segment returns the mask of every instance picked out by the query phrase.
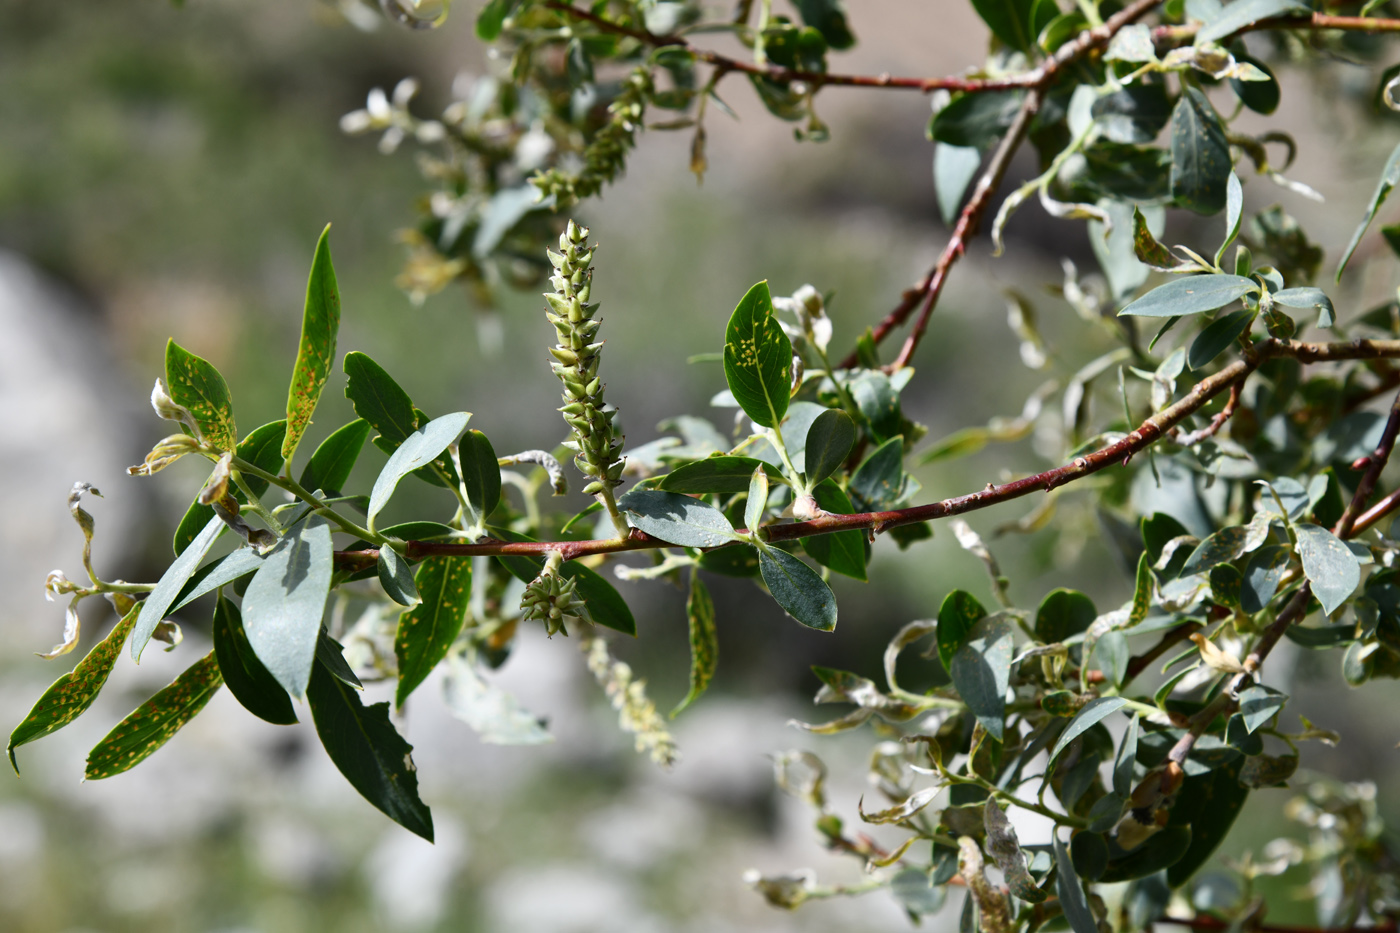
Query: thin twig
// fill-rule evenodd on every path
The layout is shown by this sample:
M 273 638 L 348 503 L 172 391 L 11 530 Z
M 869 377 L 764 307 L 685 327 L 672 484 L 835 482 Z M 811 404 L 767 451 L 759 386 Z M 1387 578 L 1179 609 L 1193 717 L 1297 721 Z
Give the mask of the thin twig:
M 809 521 L 765 526 L 766 538 L 773 543 L 848 530 L 862 530 L 877 533 L 905 525 L 967 513 L 1059 486 L 1123 463 L 1165 436 L 1170 428 L 1243 379 L 1267 359 L 1285 357 L 1311 363 L 1359 359 L 1400 358 L 1400 340 L 1361 340 L 1323 344 L 1267 339 L 1256 346 L 1248 359 L 1237 360 L 1199 383 L 1182 399 L 1152 416 L 1124 438 L 1062 466 L 1000 485 L 991 483 L 975 493 L 904 509 L 843 515 L 829 514 Z M 634 529 L 626 539 L 516 543 L 497 541 L 468 544 L 408 541 L 404 555 L 412 560 L 444 554 L 481 556 L 524 555 L 541 557 L 559 550 L 567 561 L 590 555 L 674 546 Z M 337 553 L 337 565 L 348 568 L 367 567 L 377 558 L 377 549 Z
M 1342 928 L 1324 928 L 1300 926 L 1286 926 L 1266 924 L 1249 924 L 1246 928 L 1257 933 L 1396 933 L 1397 928 L 1395 918 L 1385 918 L 1380 924 L 1373 926 L 1353 926 Z M 1209 915 L 1202 914 L 1190 919 L 1163 917 L 1155 923 L 1189 927 L 1193 929 L 1211 931 L 1232 929 L 1235 925 Z
M 1175 442 L 1184 447 L 1193 446 L 1215 435 L 1235 412 L 1240 400 L 1241 385 L 1237 382 L 1232 388 L 1224 408 L 1212 420 L 1207 426 L 1195 432 L 1185 433 L 1173 432 Z

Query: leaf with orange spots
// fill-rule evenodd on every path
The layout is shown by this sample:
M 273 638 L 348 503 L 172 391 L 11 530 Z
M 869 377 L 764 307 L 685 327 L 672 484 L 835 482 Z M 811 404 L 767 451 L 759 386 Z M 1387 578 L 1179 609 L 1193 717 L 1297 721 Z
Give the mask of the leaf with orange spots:
M 60 676 L 35 704 L 27 716 L 11 733 L 7 750 L 13 768 L 18 773 L 15 751 L 17 747 L 48 735 L 69 724 L 89 708 L 108 678 L 114 664 L 140 613 L 140 603 L 133 606 L 105 638 L 88 653 L 73 670 Z
M 169 394 L 174 401 L 190 411 L 198 424 L 204 440 L 221 450 L 234 450 L 238 437 L 230 393 L 222 376 L 212 364 L 179 346 L 172 339 L 167 342 L 165 365 Z
M 125 771 L 138 764 L 157 750 L 204 707 L 223 682 L 214 652 L 211 651 L 125 718 L 89 753 L 84 778 L 92 780 L 103 779 Z
M 471 591 L 471 557 L 439 556 L 425 559 L 417 569 L 414 579 L 422 602 L 401 614 L 395 641 L 395 651 L 398 661 L 399 680 L 395 706 L 401 707 L 411 693 L 446 655 L 463 626 Z
M 287 402 L 287 432 L 280 451 L 285 459 L 291 459 L 305 430 L 310 422 L 333 363 L 340 320 L 341 301 L 328 243 L 329 224 L 317 244 L 308 281 L 300 342 Z
M 771 294 L 766 280 L 752 287 L 739 303 L 728 322 L 724 352 L 724 371 L 729 388 L 740 405 L 754 422 L 764 427 L 777 429 L 787 411 L 791 395 L 793 353 L 791 343 L 774 314 Z

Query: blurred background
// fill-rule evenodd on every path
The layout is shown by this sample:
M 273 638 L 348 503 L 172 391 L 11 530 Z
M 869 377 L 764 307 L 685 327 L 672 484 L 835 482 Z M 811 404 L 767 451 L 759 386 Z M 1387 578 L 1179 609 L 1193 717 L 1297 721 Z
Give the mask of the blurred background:
M 215 363 L 227 377 L 244 427 L 280 418 L 315 238 L 328 221 L 344 307 L 340 349 L 370 352 L 428 412 L 468 409 L 499 452 L 556 445 L 564 434 L 544 347 L 552 340 L 538 295 L 505 293 L 489 317 L 454 287 L 415 307 L 393 283 L 406 255 L 395 232 L 415 222 L 414 201 L 428 194 L 409 146 L 386 158 L 369 138 L 343 136 L 338 119 L 407 75 L 423 82 L 415 112 L 440 113 L 457 76 L 501 73 L 471 32 L 475 4 L 463 1 L 440 30 L 357 27 L 332 3 L 278 0 L 0 2 L 0 517 L 5 559 L 0 565 L 0 722 L 7 729 L 112 623 L 111 611 L 88 600 L 79 652 L 51 663 L 32 656 L 61 640 L 62 606 L 43 601 L 43 576 L 56 567 L 79 579 L 81 538 L 63 504 L 75 480 L 97 485 L 95 563 L 104 577 L 153 581 L 168 561 L 169 535 L 204 474 L 186 461 L 149 480 L 124 473 L 165 432 L 145 404 L 168 336 Z M 778 912 L 742 884 L 742 873 L 813 866 L 825 883 L 859 882 L 858 866 L 822 852 L 805 807 L 773 790 L 770 752 L 805 747 L 832 765 L 830 799 L 849 818 L 864 787 L 869 733 L 820 739 L 787 726 L 788 719 L 820 720 L 812 663 L 876 674 L 885 643 L 905 622 L 930 616 L 955 584 L 988 596 L 982 567 L 945 530 L 905 553 L 881 539 L 868 585 L 837 578 L 842 620 L 834 636 L 803 630 L 745 581 L 715 579 L 721 661 L 711 692 L 673 724 L 683 759 L 667 774 L 635 755 L 570 641 L 530 630 L 495 681 L 548 721 L 554 744 L 520 749 L 485 744 L 443 708 L 436 679 L 419 690 L 401 721 L 439 830 L 436 847 L 409 835 L 363 802 L 327 761 L 308 725 L 277 728 L 248 716 L 225 691 L 163 750 L 129 774 L 82 784 L 84 754 L 118 720 L 207 649 L 207 619 L 183 618 L 187 642 L 169 656 L 152 650 L 138 669 L 124 656 L 93 710 L 61 733 L 18 751 L 22 777 L 0 781 L 0 928 L 9 931 L 576 931 L 903 930 L 911 925 L 887 892 Z M 689 135 L 644 132 L 624 180 L 579 212 L 602 244 L 594 295 L 603 303 L 606 379 L 632 445 L 654 439 L 665 417 L 700 413 L 727 430 L 731 413 L 707 407 L 724 382 L 720 366 L 686 359 L 722 347 L 724 323 L 738 298 L 760 278 L 785 295 L 807 282 L 831 292 L 839 353 L 927 269 L 946 237 L 931 188 L 928 98 L 913 92 L 824 91 L 818 102 L 832 141 L 800 144 L 734 80 L 720 88 L 741 119 L 710 119 L 709 171 L 701 188 L 687 169 Z M 904 411 L 937 437 L 1015 414 L 1042 381 L 1066 378 L 1109 345 L 1051 290 L 1068 256 L 1090 280 L 1095 266 L 1085 228 L 1026 207 L 1010 225 L 1007 258 L 992 260 L 984 237 L 955 274 L 918 356 Z M 1252 210 L 1282 201 L 1335 259 L 1397 134 L 1394 123 L 1319 104 L 1337 93 L 1369 100 L 1375 72 L 1338 62 L 1315 89 L 1283 65 L 1285 122 L 1297 132 L 1301 157 L 1289 173 L 1327 196 L 1323 207 L 1256 179 L 1245 190 Z M 1344 739 L 1337 749 L 1308 748 L 1304 767 L 1379 782 L 1382 813 L 1400 819 L 1391 681 L 1353 695 L 1340 683 L 1340 657 L 1279 650 L 1269 680 Z M 1032 607 L 1054 586 L 1079 587 L 1110 608 L 1132 589 L 1087 497 L 1064 496 L 1057 520 L 1039 533 L 992 535 L 1036 506 L 1030 499 L 972 516 L 1004 566 L 1017 604 Z M 980 63 L 987 33 L 965 2 L 872 0 L 849 6 L 860 45 L 838 59 L 841 70 L 936 76 Z M 684 694 L 688 661 L 683 594 L 658 583 L 619 583 L 639 619 L 639 639 L 613 643 L 667 710 Z M 925 500 L 959 493 L 1044 464 L 1034 437 L 919 470 Z M 1050 360 L 1040 372 L 1024 367 L 1008 320 L 1004 290 L 1018 289 L 1036 310 Z M 1295 831 L 1279 816 L 1289 790 L 1255 792 L 1231 852 Z M 1371 263 L 1352 292 L 1333 294 L 1344 319 L 1395 286 L 1393 262 Z M 335 380 L 322 401 L 309 442 L 353 416 Z M 1311 919 L 1285 875 L 1270 919 Z M 1218 241 L 1217 221 L 1171 228 L 1177 242 Z M 425 489 L 404 508 L 441 506 Z M 952 929 L 956 903 L 928 923 Z

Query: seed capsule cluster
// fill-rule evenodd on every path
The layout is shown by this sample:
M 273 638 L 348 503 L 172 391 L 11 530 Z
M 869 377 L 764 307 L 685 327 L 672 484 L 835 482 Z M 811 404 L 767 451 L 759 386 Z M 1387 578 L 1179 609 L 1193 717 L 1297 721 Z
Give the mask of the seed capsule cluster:
M 635 135 L 641 127 L 648 97 L 654 88 L 650 72 L 647 68 L 636 68 L 623 82 L 620 91 L 609 106 L 610 121 L 598 131 L 583 153 L 584 165 L 576 176 L 552 168 L 530 179 L 546 196 L 553 195 L 558 206 L 566 206 L 598 194 L 604 185 L 614 180 L 624 169 L 627 152 L 635 145 Z
M 568 635 L 564 622 L 567 617 L 573 617 L 582 621 L 589 621 L 586 605 L 575 594 L 576 579 L 563 577 L 558 571 L 563 561 L 559 552 L 552 552 L 542 572 L 526 587 L 521 604 L 523 618 L 528 621 L 541 621 L 545 623 L 547 634 L 551 636 L 559 632 Z
M 564 445 L 575 452 L 574 465 L 591 480 L 582 491 L 589 496 L 605 493 L 620 484 L 625 461 L 620 455 L 623 439 L 614 435 L 612 422 L 616 412 L 603 410 L 604 387 L 597 375 L 603 343 L 594 341 L 601 321 L 592 319 L 599 306 L 590 302 L 593 249 L 586 245 L 589 230 L 570 221 L 560 240 L 560 251 L 547 254 L 556 271 L 551 281 L 555 291 L 544 295 L 550 307 L 547 316 L 556 329 L 559 343 L 549 349 L 554 359 L 551 368 L 564 386 L 562 414 L 573 431 L 573 439 Z

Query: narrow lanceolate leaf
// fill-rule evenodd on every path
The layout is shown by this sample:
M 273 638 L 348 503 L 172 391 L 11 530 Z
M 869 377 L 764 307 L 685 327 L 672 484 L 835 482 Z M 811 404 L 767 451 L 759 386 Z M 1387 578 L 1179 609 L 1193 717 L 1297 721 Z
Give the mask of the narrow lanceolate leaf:
M 130 769 L 156 751 L 204 707 L 223 682 L 215 654 L 211 651 L 115 726 L 89 754 L 86 765 L 85 778 L 91 780 L 103 779 Z
M 453 443 L 461 436 L 471 416 L 470 412 L 456 412 L 433 420 L 404 439 L 391 456 L 376 480 L 371 492 L 368 513 L 369 528 L 373 529 L 377 515 L 387 503 L 402 477 L 433 462 Z
M 1271 296 L 1275 304 L 1302 309 L 1317 309 L 1320 314 L 1316 325 L 1321 328 L 1331 328 L 1335 322 L 1335 310 L 1330 298 L 1322 291 L 1314 287 L 1299 287 L 1281 290 Z
M 222 586 L 232 583 L 240 578 L 257 570 L 262 564 L 264 557 L 253 547 L 243 547 L 218 561 L 201 569 L 202 577 L 196 576 L 187 584 L 178 601 L 170 611 L 175 611 Z
M 745 526 L 751 533 L 760 526 L 767 507 L 769 492 L 768 476 L 762 466 L 754 469 L 750 479 L 747 491 L 744 516 Z
M 1361 222 L 1354 233 L 1344 252 L 1336 273 L 1336 280 L 1340 281 L 1341 276 L 1370 224 L 1381 206 L 1395 187 L 1400 183 L 1400 145 L 1397 145 L 1389 157 Z
M 1133 769 L 1137 754 L 1139 730 L 1139 720 L 1135 715 L 1131 720 L 1120 747 L 1113 767 L 1113 792 L 1125 800 L 1129 797 L 1133 784 Z
M 703 694 L 714 674 L 718 658 L 718 644 L 715 626 L 715 614 L 713 602 L 703 582 L 696 571 L 692 570 L 690 591 L 687 603 L 691 652 L 690 688 L 686 696 L 670 714 L 673 718 Z
M 819 575 L 799 559 L 777 548 L 760 547 L 758 553 L 761 575 L 770 592 L 784 611 L 805 626 L 821 631 L 833 631 L 837 620 L 837 607 L 834 595 Z
M 301 474 L 300 483 L 305 489 L 312 490 L 320 489 L 331 495 L 338 495 L 343 491 L 359 455 L 371 431 L 371 424 L 362 418 L 358 418 L 329 435 L 316 449 Z
M 1192 370 L 1200 370 L 1237 342 L 1243 333 L 1248 332 L 1255 313 L 1244 308 L 1221 316 L 1204 328 L 1193 341 L 1188 352 L 1188 364 Z
M 1171 123 L 1171 151 L 1170 190 L 1178 205 L 1201 214 L 1215 214 L 1226 206 L 1228 180 L 1232 167 L 1227 139 L 1219 117 L 1204 94 L 1195 88 L 1188 87 L 1182 94 L 1173 112 Z
M 1175 279 L 1149 292 L 1120 311 L 1119 316 L 1173 317 L 1206 312 L 1223 307 L 1249 293 L 1259 292 L 1260 288 L 1252 279 L 1226 274 L 1204 274 Z
M 247 640 L 239 610 L 230 600 L 220 597 L 215 610 L 213 625 L 214 652 L 224 681 L 234 696 L 249 712 L 272 724 L 293 724 L 298 721 L 289 696 L 257 658 Z
M 72 671 L 61 675 L 36 702 L 26 717 L 10 734 L 7 750 L 12 766 L 18 775 L 15 748 L 51 734 L 74 720 L 89 708 L 105 683 L 126 640 L 135 625 L 140 609 L 139 605 L 129 610 L 108 635 L 85 656 Z
M 1134 252 L 1139 261 L 1153 268 L 1164 271 L 1173 269 L 1180 265 L 1180 261 L 1164 246 L 1158 242 L 1150 230 L 1146 219 L 1139 207 L 1134 206 L 1133 221 L 1134 225 L 1133 236 Z
M 734 541 L 734 531 L 724 514 L 704 501 L 680 494 L 651 489 L 633 489 L 618 500 L 618 506 L 626 512 L 629 522 L 635 527 L 663 541 L 680 546 L 705 548 L 718 546 Z
M 1231 170 L 1227 179 L 1226 188 L 1226 235 L 1216 253 L 1214 260 L 1215 266 L 1220 267 L 1227 248 L 1238 236 L 1243 216 L 1243 195 L 1241 182 L 1236 174 Z
M 1328 530 L 1310 523 L 1301 523 L 1296 526 L 1299 555 L 1305 575 L 1312 585 L 1312 590 L 1321 603 L 1325 614 L 1330 615 L 1351 595 L 1360 581 L 1360 567 L 1350 549 Z
M 432 841 L 433 829 L 430 811 L 418 795 L 416 770 L 411 758 L 412 747 L 397 732 L 389 720 L 389 704 L 381 703 L 366 707 L 361 704 L 357 691 L 331 674 L 322 665 L 316 665 L 309 682 L 307 693 L 316 730 L 331 760 L 357 791 L 382 812 L 415 834 Z
M 953 684 L 970 710 L 992 738 L 1002 742 L 1005 720 L 1005 699 L 1009 684 L 1009 675 L 1013 652 L 1013 635 L 1011 627 L 1002 618 L 988 617 L 977 622 L 968 633 L 964 642 L 953 655 L 949 669 Z
M 752 287 L 739 303 L 728 322 L 724 355 L 724 370 L 729 389 L 749 417 L 760 426 L 776 429 L 781 423 L 789 405 L 792 377 L 792 346 L 774 315 L 770 291 L 766 280 Z
M 403 606 L 413 606 L 420 598 L 414 582 L 414 575 L 406 560 L 390 547 L 380 546 L 377 564 L 377 576 L 386 594 L 396 603 Z
M 221 450 L 232 450 L 236 446 L 238 437 L 230 394 L 222 376 L 212 364 L 182 348 L 171 339 L 167 344 L 165 359 L 166 379 L 170 396 L 176 403 L 189 410 L 198 424 L 204 440 Z
M 281 449 L 284 459 L 291 459 L 312 416 L 329 375 L 335 354 L 341 303 L 328 242 L 329 230 L 328 224 L 318 240 L 308 281 L 300 341 L 287 401 L 288 430 Z
M 1051 752 L 1049 761 L 1051 765 L 1061 752 L 1073 741 L 1099 722 L 1126 705 L 1127 700 L 1120 697 L 1100 697 L 1089 702 L 1074 718 L 1061 734 Z
M 257 657 L 282 687 L 295 697 L 303 696 L 310 675 L 331 578 L 333 561 L 331 534 L 327 521 L 314 515 L 288 531 L 266 558 L 249 583 L 242 604 L 244 626 L 250 643 Z
M 659 488 L 671 492 L 686 494 L 735 493 L 748 491 L 754 469 L 762 468 L 771 481 L 785 482 L 780 470 L 776 467 L 753 458 L 737 456 L 716 456 L 692 462 L 679 467 L 661 480 Z
M 1091 910 L 1066 848 L 1056 835 L 1052 833 L 1052 838 L 1057 869 L 1057 892 L 1062 909 L 1073 933 L 1098 933 L 1098 925 Z
M 235 455 L 274 475 L 281 470 L 284 460 L 280 451 L 286 429 L 286 421 L 276 421 L 256 428 L 236 446 Z M 176 529 L 173 544 L 175 553 L 180 554 L 215 515 L 213 508 L 200 502 L 197 495 Z M 261 495 L 268 487 L 268 481 L 252 475 L 244 475 L 244 482 L 255 495 Z M 238 503 L 247 502 L 241 489 L 235 487 L 230 490 Z
M 1130 629 L 1141 623 L 1146 617 L 1150 608 L 1154 579 L 1147 554 L 1145 550 L 1140 556 L 1135 576 L 1134 596 L 1129 611 L 1128 619 L 1122 628 Z
M 1307 15 L 1311 12 L 1308 6 L 1299 0 L 1236 0 L 1223 8 L 1221 13 L 1203 26 L 1197 34 L 1195 41 L 1197 45 L 1216 43 L 1261 20 L 1290 15 Z
M 805 447 L 805 471 L 808 484 L 815 485 L 838 470 L 844 463 L 856 440 L 856 429 L 853 421 L 843 410 L 829 409 L 820 414 L 812 423 L 808 430 Z
M 415 410 L 410 397 L 381 367 L 365 354 L 351 351 L 344 358 L 343 367 L 348 379 L 345 392 L 359 418 L 364 419 L 393 450 L 417 429 Z
M 400 615 L 395 642 L 399 678 L 395 705 L 401 708 L 408 697 L 446 655 L 463 627 L 471 592 L 471 558 L 459 556 L 435 556 L 422 561 L 415 575 L 415 581 L 422 603 Z
M 219 518 L 214 517 L 174 561 L 162 576 L 156 587 L 142 603 L 140 614 L 131 639 L 131 652 L 133 659 L 139 662 L 141 654 L 159 624 L 217 538 L 226 526 Z
M 477 514 L 479 523 L 483 523 L 499 503 L 501 492 L 501 477 L 498 459 L 490 442 L 482 432 L 470 429 L 461 438 L 459 445 L 459 456 L 462 478 L 469 504 Z
M 974 625 L 986 615 L 985 609 L 971 594 L 961 590 L 955 590 L 946 597 L 939 610 L 937 632 L 936 636 L 939 656 L 945 669 L 951 669 L 953 656 L 965 644 Z

